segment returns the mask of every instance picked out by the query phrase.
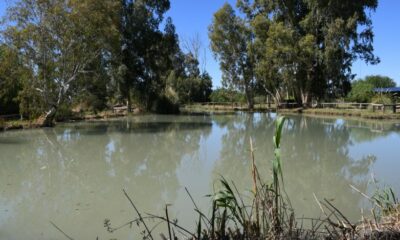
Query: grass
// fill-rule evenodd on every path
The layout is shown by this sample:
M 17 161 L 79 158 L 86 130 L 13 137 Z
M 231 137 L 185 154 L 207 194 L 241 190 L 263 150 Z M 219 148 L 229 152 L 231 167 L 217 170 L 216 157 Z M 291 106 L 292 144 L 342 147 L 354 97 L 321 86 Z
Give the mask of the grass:
M 129 115 L 126 113 L 115 113 L 112 111 L 101 111 L 103 112 L 95 113 L 91 112 L 75 113 L 70 116 L 64 119 L 60 119 L 56 122 L 81 121 L 115 118 L 122 117 Z M 38 128 L 42 127 L 38 122 L 38 120 L 5 120 L 0 117 L 0 131 L 3 130 L 8 130 L 27 129 Z M 134 114 L 138 114 L 136 113 L 131 113 Z
M 337 116 L 354 117 L 368 119 L 385 119 L 389 120 L 392 119 L 396 119 L 394 120 L 400 119 L 400 113 L 391 113 L 388 111 L 384 112 L 380 111 L 374 112 L 370 110 L 366 109 L 367 110 L 351 109 L 338 109 L 328 108 L 325 108 L 321 109 L 280 109 L 279 111 L 280 113 L 289 114 L 294 114 L 317 115 Z
M 208 104 L 194 103 L 195 104 L 185 105 L 180 108 L 181 112 L 185 113 L 202 112 L 200 113 L 207 112 L 225 112 L 244 111 L 248 111 L 247 104 L 244 103 L 240 104 L 234 104 L 230 103 L 209 105 Z M 267 105 L 269 104 L 255 104 L 254 107 L 253 111 L 268 111 L 266 110 L 272 109 Z
M 291 109 L 281 108 L 277 110 L 279 113 L 288 114 L 295 114 L 316 115 L 339 116 L 355 117 L 359 118 L 370 119 L 389 119 L 396 120 L 400 119 L 400 113 L 392 113 L 390 108 L 383 112 L 381 110 L 374 112 L 370 109 L 352 109 L 340 108 L 340 105 L 339 108 L 293 108 Z M 216 105 L 190 104 L 182 107 L 181 111 L 185 113 L 212 113 L 230 112 L 239 111 L 249 111 L 244 103 L 240 106 L 233 106 L 232 104 Z M 267 104 L 256 104 L 253 111 L 276 111 L 275 105 L 268 106 Z
M 34 128 L 38 127 L 38 126 L 34 124 L 34 122 L 27 120 L 9 120 L 7 121 L 0 118 L 0 130 L 10 130 L 19 129 Z

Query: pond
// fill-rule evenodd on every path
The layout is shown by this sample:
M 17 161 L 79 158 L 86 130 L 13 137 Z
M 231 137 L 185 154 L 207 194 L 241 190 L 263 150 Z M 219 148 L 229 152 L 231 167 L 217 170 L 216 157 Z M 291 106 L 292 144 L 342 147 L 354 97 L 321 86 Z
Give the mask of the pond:
M 0 239 L 66 239 L 50 222 L 55 224 L 74 239 L 137 239 L 138 230 L 135 226 L 122 229 L 111 234 L 103 226 L 105 219 L 110 219 L 113 226 L 121 225 L 137 216 L 121 189 L 125 189 L 142 213 L 164 214 L 165 204 L 169 204 L 171 218 L 178 218 L 181 224 L 194 230 L 198 216 L 194 211 L 194 206 L 185 190 L 186 186 L 200 208 L 207 213 L 210 205 L 210 198 L 205 196 L 218 188 L 218 180 L 222 174 L 226 179 L 234 181 L 239 191 L 248 196 L 252 187 L 250 168 L 249 137 L 253 139 L 255 147 L 255 156 L 259 171 L 265 181 L 271 181 L 270 170 L 274 152 L 272 140 L 276 115 L 272 113 L 238 114 L 185 116 L 145 115 L 113 120 L 59 124 L 56 128 L 15 131 L 0 133 Z M 314 200 L 313 193 L 321 199 L 327 198 L 353 221 L 360 219 L 360 209 L 369 206 L 364 198 L 350 188 L 350 184 L 365 192 L 373 192 L 372 179 L 374 178 L 400 192 L 399 169 L 400 123 L 314 117 L 288 116 L 281 145 L 285 187 L 298 217 L 317 217 L 321 215 L 320 209 Z

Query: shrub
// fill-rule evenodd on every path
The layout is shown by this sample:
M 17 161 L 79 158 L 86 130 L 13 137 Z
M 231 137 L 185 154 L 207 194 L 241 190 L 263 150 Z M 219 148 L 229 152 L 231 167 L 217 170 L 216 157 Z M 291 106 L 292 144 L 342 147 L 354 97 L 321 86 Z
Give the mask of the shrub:
M 211 93 L 210 98 L 212 102 L 244 102 L 247 100 L 246 99 L 244 94 L 234 90 L 230 90 L 223 88 L 218 88 Z
M 156 113 L 165 114 L 174 114 L 179 113 L 179 104 L 175 103 L 169 99 L 169 98 L 164 95 L 163 95 L 153 102 L 152 106 L 151 107 L 151 111 Z
M 380 104 L 392 104 L 392 102 L 393 102 L 391 98 L 386 95 L 376 95 L 371 99 L 371 103 Z
M 55 115 L 55 120 L 58 121 L 64 121 L 71 118 L 73 113 L 69 105 L 67 104 L 63 104 L 59 106 Z
M 370 102 L 374 94 L 373 91 L 374 86 L 371 84 L 364 81 L 358 80 L 360 81 L 355 81 L 352 85 L 352 89 L 348 96 L 348 100 L 351 101 L 362 103 Z

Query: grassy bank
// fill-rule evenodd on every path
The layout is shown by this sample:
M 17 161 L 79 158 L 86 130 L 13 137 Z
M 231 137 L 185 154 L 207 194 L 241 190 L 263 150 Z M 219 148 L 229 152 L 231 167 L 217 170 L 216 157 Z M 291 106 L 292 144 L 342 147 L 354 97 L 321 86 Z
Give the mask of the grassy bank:
M 58 119 L 55 123 L 65 122 L 84 121 L 93 120 L 97 119 L 97 120 L 114 118 L 123 117 L 128 115 L 126 112 L 118 113 L 111 111 L 101 111 L 103 112 L 95 113 L 89 112 L 75 113 L 69 116 L 62 119 Z M 27 129 L 31 129 L 43 127 L 35 120 L 5 120 L 0 118 L 0 131 L 2 130 L 7 131 L 12 130 Z M 135 112 L 131 114 L 138 114 L 138 112 Z
M 233 104 L 229 103 L 223 104 L 204 104 L 198 103 L 196 104 L 185 105 L 180 108 L 181 113 L 212 113 L 227 112 L 246 111 L 246 112 L 250 111 L 247 107 L 246 104 Z M 270 106 L 267 104 L 255 104 L 253 110 L 250 110 L 253 111 L 268 111 L 274 109 L 274 105 Z
M 353 117 L 366 119 L 389 120 L 400 120 L 400 113 L 392 113 L 389 111 L 384 112 L 380 111 L 373 112 L 372 110 L 368 109 L 351 109 L 329 108 L 293 108 L 289 109 L 285 108 L 281 108 L 277 110 L 274 105 L 260 104 L 256 104 L 253 110 L 251 111 L 256 112 L 273 111 L 273 112 L 277 111 L 284 114 L 296 114 L 315 115 L 336 116 Z M 194 104 L 190 105 L 182 106 L 181 111 L 184 113 L 225 113 L 241 111 L 250 111 L 245 105 L 240 105 L 240 106 L 229 104 L 220 105 L 216 104 L 212 105 L 202 104 Z
M 371 111 L 367 109 L 368 110 L 350 109 L 333 109 L 329 108 L 319 109 L 314 109 L 311 108 L 307 109 L 279 109 L 280 114 L 281 113 L 288 114 L 286 113 L 293 114 L 318 115 L 333 116 L 335 116 L 354 117 L 368 119 L 387 120 L 400 120 L 400 113 L 376 112 Z
M 32 128 L 36 128 L 40 127 L 33 121 L 27 120 L 0 120 L 0 131 L 3 130 L 7 131 L 9 130 L 28 129 Z

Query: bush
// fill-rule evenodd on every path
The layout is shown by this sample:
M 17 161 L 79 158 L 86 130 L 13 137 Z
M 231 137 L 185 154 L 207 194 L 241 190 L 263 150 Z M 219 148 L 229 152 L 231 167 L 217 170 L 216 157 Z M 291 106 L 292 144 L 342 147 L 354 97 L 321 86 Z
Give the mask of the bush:
M 373 90 L 374 86 L 371 84 L 364 81 L 358 80 L 360 81 L 355 81 L 352 85 L 352 89 L 348 96 L 348 100 L 351 101 L 362 103 L 366 103 L 371 101 L 371 99 L 374 95 Z
M 38 91 L 37 91 L 30 86 L 29 87 L 25 87 L 22 91 L 19 92 L 18 101 L 19 99 L 19 106 L 20 114 L 24 116 L 24 118 L 31 120 L 35 119 L 39 117 L 43 114 L 44 108 L 44 99 L 39 96 Z
M 153 112 L 161 114 L 175 114 L 179 113 L 179 104 L 177 104 L 173 102 L 167 97 L 163 95 L 152 103 L 151 110 Z
M 352 83 L 352 89 L 348 95 L 346 100 L 351 101 L 363 103 L 372 102 L 372 98 L 374 98 L 374 94 L 373 89 L 376 88 L 383 88 L 394 87 L 397 85 L 396 84 L 393 79 L 392 79 L 388 77 L 377 75 L 374 75 L 370 76 L 366 76 L 365 79 L 361 79 L 357 80 Z
M 385 95 L 376 95 L 371 99 L 371 103 L 380 104 L 392 104 L 392 102 L 393 102 L 391 98 Z
M 67 120 L 71 118 L 73 114 L 71 109 L 69 105 L 67 104 L 63 104 L 59 106 L 55 115 L 55 120 L 58 121 L 63 121 Z
M 223 88 L 218 88 L 211 93 L 210 98 L 212 102 L 245 102 L 246 100 L 245 95 L 239 92 L 234 90 L 230 90 Z

